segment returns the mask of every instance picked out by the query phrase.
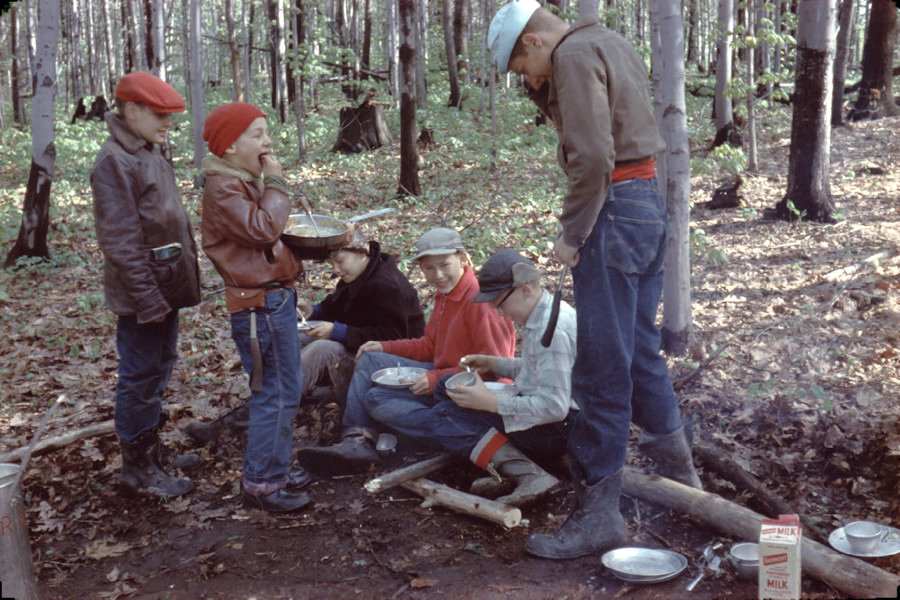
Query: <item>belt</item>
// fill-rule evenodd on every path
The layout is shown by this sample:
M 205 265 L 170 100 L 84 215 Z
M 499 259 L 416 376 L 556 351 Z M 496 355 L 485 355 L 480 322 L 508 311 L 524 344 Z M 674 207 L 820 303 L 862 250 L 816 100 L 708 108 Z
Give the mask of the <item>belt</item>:
M 273 281 L 260 285 L 259 287 L 267 291 L 270 291 L 286 287 L 280 282 L 276 281 Z

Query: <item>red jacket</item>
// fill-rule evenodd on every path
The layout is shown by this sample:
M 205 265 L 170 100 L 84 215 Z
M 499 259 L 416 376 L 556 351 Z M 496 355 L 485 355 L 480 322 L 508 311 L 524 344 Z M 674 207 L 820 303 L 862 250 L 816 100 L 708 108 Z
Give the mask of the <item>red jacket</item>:
M 458 364 L 462 357 L 469 354 L 483 354 L 504 357 L 513 357 L 515 349 L 515 330 L 510 318 L 500 316 L 496 309 L 486 303 L 471 303 L 472 298 L 479 292 L 478 282 L 470 267 L 465 267 L 463 276 L 449 295 L 436 292 L 433 311 L 425 327 L 425 334 L 422 338 L 381 341 L 384 352 L 423 362 L 433 362 L 435 368 L 427 373 L 432 390 L 440 378 L 460 371 Z

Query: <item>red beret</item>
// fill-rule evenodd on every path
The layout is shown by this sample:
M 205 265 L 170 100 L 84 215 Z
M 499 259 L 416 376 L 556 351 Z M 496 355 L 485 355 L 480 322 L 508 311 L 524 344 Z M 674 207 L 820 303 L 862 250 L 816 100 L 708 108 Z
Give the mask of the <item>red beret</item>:
M 241 102 L 233 102 L 218 107 L 209 113 L 205 120 L 202 139 L 207 142 L 210 152 L 219 157 L 223 156 L 225 152 L 243 133 L 257 117 L 267 117 L 261 110 L 252 104 Z
M 117 98 L 123 101 L 142 103 L 155 112 L 167 114 L 184 111 L 186 106 L 185 99 L 171 86 L 159 78 L 149 73 L 141 71 L 134 71 L 124 76 L 118 83 L 115 94 Z

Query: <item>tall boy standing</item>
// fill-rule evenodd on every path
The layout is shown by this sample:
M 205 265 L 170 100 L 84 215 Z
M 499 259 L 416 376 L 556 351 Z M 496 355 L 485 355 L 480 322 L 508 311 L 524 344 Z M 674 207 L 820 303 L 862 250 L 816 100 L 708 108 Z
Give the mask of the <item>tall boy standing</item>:
M 654 157 L 663 148 L 650 103 L 647 72 L 637 52 L 621 36 L 598 24 L 596 16 L 579 20 L 572 27 L 532 0 L 515 0 L 500 9 L 490 24 L 488 42 L 501 72 L 514 71 L 543 98 L 559 135 L 558 158 L 569 182 L 560 217 L 562 232 L 556 240 L 556 257 L 573 269 L 578 351 L 572 374 L 573 396 L 580 410 L 568 442 L 577 502 L 574 512 L 555 534 L 530 536 L 525 548 L 534 555 L 550 558 L 574 558 L 624 543 L 627 530 L 618 506 L 630 424 L 632 420 L 643 428 L 640 447 L 654 459 L 659 473 L 695 487 L 700 487 L 664 358 L 659 354 L 660 338 L 655 322 L 661 291 L 668 232 L 667 209 L 656 183 Z
M 91 173 L 97 239 L 104 256 L 104 293 L 107 305 L 117 316 L 116 346 L 119 358 L 115 405 L 115 425 L 123 450 L 121 484 L 132 491 L 160 496 L 178 496 L 194 488 L 190 479 L 171 477 L 164 469 L 164 453 L 157 434 L 164 418 L 161 395 L 165 389 L 177 358 L 178 309 L 198 304 L 200 297 L 197 252 L 186 210 L 183 205 L 171 165 L 165 160 L 156 144 L 164 144 L 171 124 L 171 114 L 185 110 L 185 101 L 175 89 L 149 73 L 137 71 L 122 77 L 116 89 L 117 111 L 104 115 L 111 134 L 100 150 Z

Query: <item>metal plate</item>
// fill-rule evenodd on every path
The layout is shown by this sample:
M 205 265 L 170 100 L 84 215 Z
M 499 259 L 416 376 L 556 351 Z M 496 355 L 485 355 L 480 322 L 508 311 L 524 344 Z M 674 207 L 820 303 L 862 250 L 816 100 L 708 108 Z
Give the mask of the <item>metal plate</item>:
M 310 248 L 322 248 L 339 242 L 348 229 L 341 221 L 325 215 L 312 214 L 319 231 L 318 237 L 308 214 L 296 213 L 289 216 L 281 236 L 282 241 L 287 245 Z
M 6 487 L 12 483 L 16 477 L 20 469 L 20 465 L 12 463 L 0 463 L 0 488 Z
M 391 367 L 379 370 L 372 374 L 371 379 L 374 384 L 393 389 L 406 389 L 410 387 L 414 381 L 426 373 L 426 370 L 418 367 Z
M 841 552 L 849 555 L 861 557 L 873 558 L 889 556 L 900 553 L 900 529 L 891 526 L 881 525 L 887 530 L 885 535 L 876 545 L 871 551 L 861 553 L 852 549 L 847 538 L 843 527 L 838 528 L 829 535 L 829 542 L 832 547 Z
M 502 394 L 512 396 L 518 394 L 518 390 L 515 385 L 503 383 L 501 382 L 487 381 L 483 383 L 489 391 L 495 394 Z
M 686 568 L 687 560 L 683 555 L 669 550 L 634 547 L 625 547 L 609 551 L 602 556 L 601 561 L 616 577 L 631 583 L 656 583 L 671 580 Z
M 319 320 L 309 320 L 305 322 L 298 320 L 298 332 L 303 333 L 307 332 L 314 326 L 324 321 Z

